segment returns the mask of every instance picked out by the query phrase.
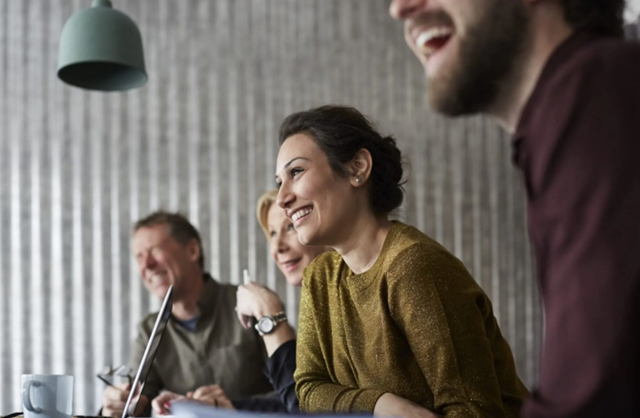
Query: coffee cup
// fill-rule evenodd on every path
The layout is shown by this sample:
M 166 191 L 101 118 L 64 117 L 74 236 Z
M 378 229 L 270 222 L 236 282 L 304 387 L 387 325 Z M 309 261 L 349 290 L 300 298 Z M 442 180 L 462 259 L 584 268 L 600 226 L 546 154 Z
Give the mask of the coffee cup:
M 22 398 L 24 418 L 71 418 L 72 413 L 73 393 L 73 376 L 67 375 L 46 375 L 31 374 L 27 375 L 22 375 Z

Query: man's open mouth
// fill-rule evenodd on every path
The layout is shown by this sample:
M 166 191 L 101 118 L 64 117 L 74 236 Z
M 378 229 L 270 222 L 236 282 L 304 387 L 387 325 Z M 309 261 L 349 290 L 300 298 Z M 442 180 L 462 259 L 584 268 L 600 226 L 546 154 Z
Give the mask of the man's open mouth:
M 451 38 L 453 34 L 453 28 L 446 26 L 438 26 L 427 29 L 421 32 L 416 39 L 416 45 L 419 50 L 429 58 L 439 50 L 444 47 Z

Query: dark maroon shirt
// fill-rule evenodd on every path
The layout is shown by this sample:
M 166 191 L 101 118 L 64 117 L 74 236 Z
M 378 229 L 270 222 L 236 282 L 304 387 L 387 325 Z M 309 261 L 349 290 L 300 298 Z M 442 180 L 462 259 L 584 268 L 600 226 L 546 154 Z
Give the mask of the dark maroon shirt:
M 547 63 L 534 91 L 525 108 L 514 138 L 514 162 L 524 172 L 528 201 L 528 224 L 537 264 L 537 271 L 545 312 L 545 332 L 539 386 L 523 409 L 523 418 L 578 418 L 587 417 L 640 418 L 640 45 L 578 32 L 559 47 Z

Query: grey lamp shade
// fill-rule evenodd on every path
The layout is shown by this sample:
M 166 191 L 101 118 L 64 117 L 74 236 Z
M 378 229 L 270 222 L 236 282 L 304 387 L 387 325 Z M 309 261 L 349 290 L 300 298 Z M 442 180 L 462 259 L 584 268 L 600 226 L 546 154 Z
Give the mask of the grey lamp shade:
M 84 9 L 70 17 L 64 26 L 61 34 L 58 64 L 58 77 L 66 83 L 85 89 L 107 91 L 127 90 L 141 86 L 146 83 L 148 77 L 145 68 L 141 35 L 135 23 L 125 14 L 113 9 L 110 0 L 94 0 L 91 8 Z

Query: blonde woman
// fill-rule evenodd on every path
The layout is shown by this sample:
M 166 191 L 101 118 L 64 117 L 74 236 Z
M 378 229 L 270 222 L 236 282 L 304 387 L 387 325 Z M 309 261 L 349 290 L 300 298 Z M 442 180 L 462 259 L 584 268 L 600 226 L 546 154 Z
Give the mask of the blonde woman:
M 299 405 L 296 397 L 293 376 L 296 366 L 296 347 L 295 334 L 284 313 L 284 305 L 277 295 L 267 288 L 256 283 L 239 286 L 237 293 L 237 310 L 239 319 L 245 328 L 250 328 L 253 317 L 257 322 L 256 332 L 261 333 L 269 356 L 265 372 L 278 394 L 275 398 L 256 398 L 230 401 L 222 388 L 217 387 L 210 394 L 211 399 L 205 403 L 220 407 L 269 412 L 299 412 Z M 277 189 L 263 194 L 257 202 L 257 218 L 269 243 L 270 252 L 277 266 L 290 286 L 301 286 L 303 271 L 315 257 L 324 251 L 323 247 L 304 246 L 299 241 L 292 222 L 281 208 L 276 205 Z M 151 402 L 157 413 L 168 413 L 167 402 L 185 398 L 168 392 L 164 393 Z
M 287 321 L 283 304 L 275 293 L 265 287 L 255 283 L 239 286 L 237 293 L 237 308 L 239 319 L 247 329 L 250 325 L 250 321 L 253 317 L 257 321 L 255 328 L 262 335 L 269 358 L 268 358 L 265 372 L 289 412 L 299 412 L 298 400 L 295 394 L 295 383 L 292 377 L 296 367 L 296 348 L 295 333 Z M 304 269 L 312 262 L 315 257 L 324 251 L 323 247 L 304 246 L 299 242 L 293 223 L 286 215 L 283 209 L 276 205 L 277 189 L 264 194 L 259 200 L 257 210 L 258 220 L 269 242 L 270 252 L 277 266 L 283 274 L 289 285 L 300 286 Z

